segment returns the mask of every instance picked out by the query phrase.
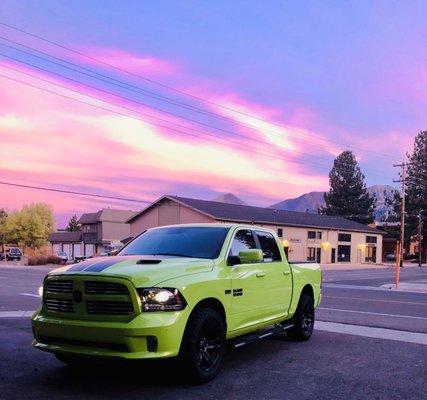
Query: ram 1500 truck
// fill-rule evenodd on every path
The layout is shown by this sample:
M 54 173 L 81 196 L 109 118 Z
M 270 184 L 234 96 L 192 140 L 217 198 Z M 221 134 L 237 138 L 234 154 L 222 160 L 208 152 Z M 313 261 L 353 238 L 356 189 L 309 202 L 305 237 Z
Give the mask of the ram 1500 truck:
M 115 256 L 91 259 L 52 271 L 45 278 L 41 288 L 42 306 L 33 316 L 34 347 L 53 353 L 58 359 L 67 364 L 74 364 L 91 357 L 134 359 L 148 359 L 174 357 L 184 366 L 190 377 L 199 382 L 207 382 L 218 373 L 224 353 L 226 340 L 231 340 L 236 347 L 266 336 L 284 331 L 290 338 L 301 341 L 309 339 L 313 331 L 315 310 L 320 301 L 321 271 L 317 264 L 290 264 L 274 231 L 262 227 L 230 224 L 192 224 L 161 227 L 147 230 L 133 240 Z

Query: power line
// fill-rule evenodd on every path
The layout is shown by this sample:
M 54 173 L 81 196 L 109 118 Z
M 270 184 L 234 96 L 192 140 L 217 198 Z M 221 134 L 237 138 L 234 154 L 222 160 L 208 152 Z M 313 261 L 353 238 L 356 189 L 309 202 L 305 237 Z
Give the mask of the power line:
M 187 132 L 165 125 L 154 122 L 149 122 L 149 123 L 169 130 L 200 139 L 200 135 L 205 136 L 205 135 L 222 140 L 222 142 L 212 139 L 204 137 L 201 139 L 208 141 L 249 152 L 270 158 L 275 158 L 283 161 L 285 159 L 298 164 L 308 164 L 322 168 L 330 169 L 328 164 L 320 164 L 309 161 L 303 162 L 283 155 L 281 156 L 271 152 L 266 153 L 264 149 L 262 153 L 251 148 L 235 145 L 236 142 L 229 142 L 229 139 L 219 137 L 210 133 L 198 131 L 192 128 L 185 128 L 200 133 L 198 135 Z M 0 77 L 40 90 L 61 97 L 109 112 L 119 115 L 139 120 L 146 123 L 148 122 L 144 119 L 136 116 L 113 110 L 65 95 L 16 79 L 1 74 Z M 16 69 L 2 64 L 0 64 L 1 66 L 18 72 L 22 74 L 48 83 L 93 99 L 112 105 L 116 107 L 125 109 L 132 112 L 169 123 L 171 122 L 136 110 L 101 99 L 55 83 L 51 81 L 41 78 L 35 76 Z
M 299 133 L 297 129 L 278 123 L 266 121 L 255 115 L 231 108 L 204 98 L 196 96 L 146 77 L 140 74 L 137 74 L 86 54 L 63 45 L 38 35 L 34 34 L 12 25 L 0 22 L 0 24 L 9 28 L 15 30 L 66 50 L 90 60 L 94 61 L 126 74 L 133 76 L 151 83 L 173 91 L 185 96 L 240 114 L 260 121 L 267 124 Z M 260 129 L 257 127 L 249 124 L 245 124 L 227 117 L 222 116 L 181 102 L 176 101 L 161 95 L 155 93 L 156 98 L 160 98 L 164 101 L 168 100 L 173 102 L 173 104 L 183 106 L 197 112 L 201 112 L 206 115 L 208 114 L 214 117 L 228 120 L 235 124 L 252 128 L 253 129 Z M 2 39 L 36 51 L 62 61 L 71 65 L 77 65 L 30 47 L 3 37 Z M 135 86 L 118 80 L 114 78 L 98 73 L 90 69 L 80 66 L 76 67 L 84 69 L 113 81 L 119 82 L 128 86 L 136 88 Z M 358 149 L 367 153 L 375 154 L 386 159 L 391 159 L 391 157 L 384 154 L 365 149 L 352 146 L 353 148 Z M 319 135 L 311 134 L 312 137 L 315 137 L 327 143 L 331 143 L 336 145 L 347 146 L 341 143 L 335 143 Z M 280 137 L 286 137 L 275 132 L 269 132 Z M 154 93 L 143 89 L 138 89 L 152 94 Z M 310 141 L 303 141 L 308 144 L 313 145 Z M 293 138 L 293 140 L 304 140 L 297 138 Z M 18 51 L 23 51 L 18 49 Z
M 262 149 L 260 152 L 252 148 L 236 145 L 236 142 L 231 141 L 227 138 L 223 138 L 207 132 L 203 132 L 177 124 L 149 114 L 120 105 L 114 103 L 79 91 L 36 76 L 6 65 L 0 64 L 3 67 L 20 73 L 72 92 L 112 105 L 116 107 L 124 109 L 140 115 L 172 124 L 198 133 L 198 135 L 155 122 L 148 122 L 159 127 L 169 130 L 200 139 L 200 135 L 213 137 L 214 139 L 204 137 L 201 139 L 208 141 L 256 154 L 270 158 L 275 158 L 283 161 L 284 159 L 295 163 L 305 165 L 307 164 L 330 170 L 330 165 L 317 163 L 310 161 L 301 161 L 285 155 L 280 156 L 275 153 Z M 139 120 L 146 123 L 147 121 L 134 115 L 130 115 L 125 113 L 116 111 L 65 95 L 16 79 L 1 74 L 0 77 L 55 95 L 61 97 L 109 112 L 119 115 Z M 377 171 L 378 176 L 383 174 Z M 222 143 L 215 139 L 220 139 Z M 371 170 L 371 173 L 374 172 L 376 170 Z
M 8 182 L 0 181 L 0 185 L 23 188 L 40 190 L 43 191 L 47 191 L 52 192 L 69 194 L 85 196 L 104 199 L 125 201 L 126 202 L 131 202 L 151 204 L 152 201 L 137 199 L 120 197 L 115 196 L 103 195 L 93 193 L 89 193 L 83 192 L 52 188 L 41 186 L 28 185 Z
M 158 94 L 127 83 L 97 72 L 85 67 L 81 66 L 51 55 L 50 54 L 1 36 L 0 38 L 7 41 L 46 55 L 51 58 L 62 61 L 58 63 L 48 59 L 12 46 L 1 43 L 2 46 L 12 49 L 42 60 L 83 75 L 93 78 L 111 85 L 117 86 L 129 91 L 138 93 L 148 97 L 163 101 L 193 111 L 201 113 L 201 114 L 224 120 L 238 126 L 251 129 L 260 130 L 254 125 L 242 123 L 231 118 L 222 116 L 218 114 L 204 110 L 179 102 Z M 136 102 L 165 113 L 174 115 L 182 119 L 186 119 L 196 123 L 202 125 L 218 130 L 235 134 L 234 132 L 203 123 L 199 121 L 185 117 L 179 114 L 172 113 L 163 109 L 156 107 L 124 97 L 130 101 Z M 310 141 L 299 138 L 291 137 L 264 129 L 263 131 L 270 133 L 277 137 L 291 141 L 300 143 L 311 146 L 318 146 L 318 144 L 314 144 Z M 71 79 L 64 76 L 23 61 L 3 54 L 3 56 L 31 66 L 65 78 L 66 79 Z M 366 152 L 370 152 L 385 159 L 392 159 L 388 156 L 367 150 Z M 335 144 L 319 136 L 326 144 Z M 63 63 L 75 66 L 79 69 L 69 67 Z M 91 72 L 91 74 L 77 70 L 82 69 Z M 273 125 L 272 123 L 264 121 L 265 123 Z M 288 127 L 285 129 L 294 130 Z M 112 95 L 118 96 L 116 93 Z M 91 75 L 95 74 L 99 76 Z
M 274 146 L 260 139 L 253 138 L 225 129 L 217 127 L 174 113 L 164 110 L 119 94 L 76 80 L 49 70 L 7 55 L 0 53 L 1 56 L 18 62 L 48 73 L 89 88 L 132 102 L 163 113 L 191 122 L 195 123 L 208 128 L 213 129 L 239 137 L 243 139 L 260 143 L 264 145 Z M 18 70 L 14 69 L 15 71 L 26 74 L 34 78 L 42 80 L 49 83 L 56 84 L 52 82 Z M 167 121 L 176 126 L 186 129 L 194 130 L 194 128 L 187 127 L 179 124 Z M 149 114 L 143 114 L 151 118 L 158 119 L 165 121 L 165 120 Z M 9 68 L 3 64 L 0 64 L 4 67 Z

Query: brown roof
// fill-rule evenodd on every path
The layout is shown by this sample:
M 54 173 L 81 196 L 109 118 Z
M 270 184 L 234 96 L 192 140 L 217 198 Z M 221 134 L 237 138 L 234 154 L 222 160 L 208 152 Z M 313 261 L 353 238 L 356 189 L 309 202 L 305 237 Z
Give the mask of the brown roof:
M 223 221 L 243 223 L 250 223 L 267 224 L 326 229 L 333 229 L 345 231 L 352 231 L 379 234 L 385 234 L 382 231 L 354 221 L 341 217 L 315 214 L 311 213 L 290 211 L 259 207 L 226 203 L 174 196 L 167 196 L 161 198 L 129 219 L 129 224 L 133 221 L 140 215 L 160 201 L 166 198 L 184 205 L 212 218 L 216 220 Z
M 121 210 L 105 208 L 94 213 L 86 213 L 81 216 L 78 222 L 80 224 L 88 224 L 102 222 L 118 222 L 124 223 L 136 213 L 134 211 L 126 210 Z
M 82 241 L 82 232 L 80 231 L 71 231 L 73 232 L 65 231 L 59 231 L 53 233 L 48 237 L 48 241 L 52 243 L 56 242 L 67 243 L 77 243 Z

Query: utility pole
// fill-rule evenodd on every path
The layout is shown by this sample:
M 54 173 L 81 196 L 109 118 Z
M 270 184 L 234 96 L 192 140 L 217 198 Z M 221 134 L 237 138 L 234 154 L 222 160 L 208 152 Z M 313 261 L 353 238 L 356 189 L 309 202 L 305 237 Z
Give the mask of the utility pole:
M 419 250 L 418 265 L 420 267 L 422 267 L 422 250 L 423 252 L 422 246 L 423 242 L 422 235 L 422 215 L 421 210 L 418 214 L 418 252 Z
M 404 238 L 405 232 L 405 208 L 406 186 L 406 168 L 410 163 L 403 162 L 400 164 L 393 164 L 394 167 L 399 167 L 402 169 L 401 176 L 401 180 L 395 180 L 392 182 L 398 182 L 402 183 L 402 199 L 401 203 L 400 234 L 400 267 L 404 266 L 403 265 L 403 258 L 405 251 L 404 242 L 405 236 Z

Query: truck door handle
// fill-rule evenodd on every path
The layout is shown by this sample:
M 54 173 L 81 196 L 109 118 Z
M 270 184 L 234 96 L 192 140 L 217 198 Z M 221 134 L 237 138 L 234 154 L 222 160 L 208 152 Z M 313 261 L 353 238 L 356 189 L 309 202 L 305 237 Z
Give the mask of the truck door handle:
M 267 274 L 263 273 L 256 273 L 256 277 L 260 278 L 265 276 Z
M 286 275 L 290 275 L 291 271 L 283 271 L 283 274 Z

